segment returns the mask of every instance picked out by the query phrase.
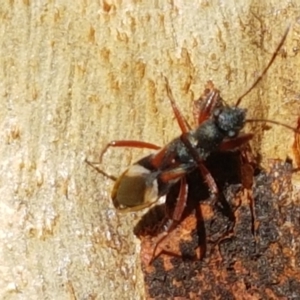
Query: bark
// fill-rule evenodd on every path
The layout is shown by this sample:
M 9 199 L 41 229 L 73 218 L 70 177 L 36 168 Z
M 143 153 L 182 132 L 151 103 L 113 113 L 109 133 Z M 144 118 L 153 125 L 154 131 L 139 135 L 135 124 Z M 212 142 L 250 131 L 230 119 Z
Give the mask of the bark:
M 296 2 L 274 0 L 266 2 L 254 1 L 140 1 L 45 1 L 2 1 L 0 11 L 0 34 L 1 38 L 0 75 L 2 142 L 0 146 L 1 160 L 0 283 L 0 299 L 144 299 L 144 284 L 140 261 L 140 245 L 132 230 L 143 213 L 117 215 L 109 198 L 113 182 L 97 173 L 85 163 L 85 158 L 97 161 L 101 150 L 109 140 L 138 139 L 164 145 L 180 133 L 167 98 L 162 74 L 167 77 L 177 102 L 188 120 L 192 120 L 192 101 L 200 95 L 207 80 L 212 79 L 226 101 L 231 104 L 253 83 L 274 51 L 288 24 L 293 24 L 283 50 L 260 84 L 243 101 L 241 106 L 248 108 L 249 117 L 272 119 L 296 127 L 299 113 L 299 41 L 300 27 L 297 13 L 300 7 Z M 293 132 L 276 125 L 267 131 L 262 131 L 262 126 L 257 124 L 246 128 L 257 133 L 252 146 L 264 159 L 292 157 Z M 113 149 L 105 154 L 102 170 L 117 176 L 125 167 L 150 151 L 131 149 Z

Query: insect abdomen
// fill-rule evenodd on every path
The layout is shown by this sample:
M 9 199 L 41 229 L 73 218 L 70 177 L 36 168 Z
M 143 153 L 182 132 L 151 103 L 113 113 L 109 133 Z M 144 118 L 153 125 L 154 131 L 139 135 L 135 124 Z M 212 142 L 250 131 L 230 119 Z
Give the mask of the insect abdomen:
M 140 164 L 136 163 L 129 167 L 118 179 L 115 184 L 111 195 L 114 206 L 118 209 L 123 211 L 128 210 L 132 211 L 135 210 L 139 210 L 151 205 L 158 200 L 158 186 L 157 179 L 149 180 L 149 176 L 153 173 L 152 172 Z

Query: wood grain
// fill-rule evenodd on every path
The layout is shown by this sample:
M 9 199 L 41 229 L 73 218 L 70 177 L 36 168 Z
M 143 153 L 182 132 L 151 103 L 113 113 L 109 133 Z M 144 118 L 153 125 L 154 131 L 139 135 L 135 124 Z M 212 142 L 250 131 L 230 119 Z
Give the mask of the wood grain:
M 296 127 L 299 112 L 299 46 L 300 25 L 298 17 L 299 3 L 288 1 L 224 1 L 91 1 L 2 1 L 0 11 L 0 88 L 1 154 L 0 254 L 0 299 L 110 299 L 144 299 L 144 286 L 139 257 L 139 241 L 133 234 L 133 226 L 139 219 L 141 214 L 117 215 L 109 199 L 112 182 L 100 175 L 86 165 L 84 159 L 96 160 L 104 144 L 113 139 L 139 139 L 162 145 L 180 133 L 167 99 L 162 74 L 168 78 L 177 102 L 186 116 L 192 120 L 191 102 L 200 95 L 207 80 L 212 79 L 228 103 L 233 103 L 256 78 L 273 52 L 287 25 L 293 24 L 282 54 L 277 59 L 264 80 L 241 104 L 249 109 L 249 116 L 274 119 Z M 251 128 L 257 132 L 253 147 L 264 159 L 292 157 L 293 133 L 278 126 L 264 132 L 257 126 Z M 106 153 L 103 167 L 107 172 L 115 175 L 147 151 L 118 149 Z

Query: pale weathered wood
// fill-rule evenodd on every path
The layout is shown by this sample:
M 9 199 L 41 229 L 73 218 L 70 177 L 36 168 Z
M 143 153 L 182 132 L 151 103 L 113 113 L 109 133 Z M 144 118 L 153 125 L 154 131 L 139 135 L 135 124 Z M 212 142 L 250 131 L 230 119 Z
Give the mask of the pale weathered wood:
M 140 139 L 161 145 L 166 143 L 181 132 L 174 120 L 164 87 L 162 74 L 168 77 L 175 97 L 183 111 L 192 120 L 191 100 L 198 97 L 207 79 L 212 79 L 230 104 L 251 84 L 262 69 L 280 40 L 287 25 L 291 22 L 292 28 L 285 46 L 286 54 L 279 56 L 263 82 L 240 105 L 249 108 L 249 116 L 273 119 L 295 126 L 299 112 L 299 46 L 300 25 L 297 19 L 300 6 L 297 2 L 277 0 L 265 1 L 127 1 L 31 1 L 2 1 L 0 8 L 0 34 L 1 39 L 0 71 L 1 169 L 0 239 L 0 299 L 142 299 L 144 292 L 139 260 L 139 242 L 131 232 L 140 214 L 117 215 L 109 199 L 112 182 L 98 174 L 83 162 L 86 157 L 97 161 L 99 150 L 111 139 Z M 292 153 L 293 133 L 278 126 L 257 135 L 253 146 L 263 157 L 284 158 Z M 118 149 L 107 152 L 103 167 L 109 173 L 117 175 L 123 168 L 148 151 Z

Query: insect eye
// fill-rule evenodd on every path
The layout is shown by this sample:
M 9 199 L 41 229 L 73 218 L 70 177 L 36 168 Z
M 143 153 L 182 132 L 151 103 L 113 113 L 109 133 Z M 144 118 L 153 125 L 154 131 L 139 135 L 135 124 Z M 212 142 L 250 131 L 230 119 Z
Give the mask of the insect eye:
M 231 137 L 229 138 L 236 136 L 236 132 L 232 130 L 228 131 L 228 137 Z
M 220 115 L 221 111 L 221 109 L 220 108 L 216 108 L 213 113 L 214 116 L 217 117 Z

